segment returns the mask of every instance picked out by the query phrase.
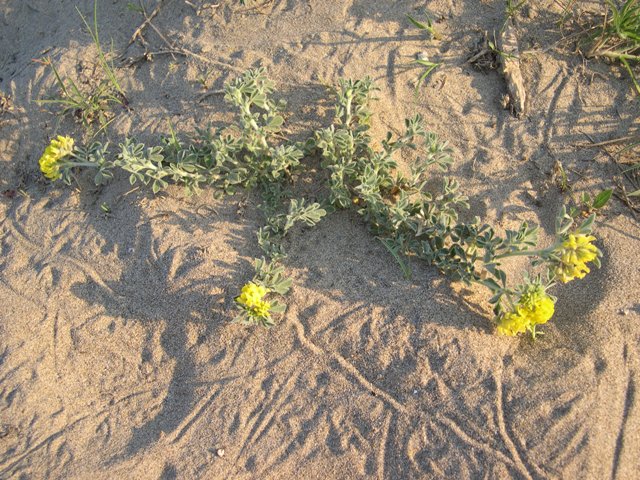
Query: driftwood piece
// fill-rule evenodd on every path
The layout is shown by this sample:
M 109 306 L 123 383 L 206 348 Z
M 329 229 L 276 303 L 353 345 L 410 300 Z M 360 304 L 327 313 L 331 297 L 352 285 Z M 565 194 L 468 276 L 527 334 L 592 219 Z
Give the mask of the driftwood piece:
M 514 27 L 509 19 L 501 32 L 498 39 L 498 46 L 500 55 L 501 70 L 507 84 L 509 99 L 509 105 L 512 113 L 518 118 L 525 113 L 526 105 L 526 92 L 520 67 L 520 62 L 517 38 Z

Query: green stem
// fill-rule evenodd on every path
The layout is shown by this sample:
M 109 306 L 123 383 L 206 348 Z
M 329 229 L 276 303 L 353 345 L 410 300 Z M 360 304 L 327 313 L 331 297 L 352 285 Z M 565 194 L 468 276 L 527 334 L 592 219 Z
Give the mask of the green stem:
M 627 60 L 623 58 L 619 59 L 628 72 L 634 84 L 635 88 L 639 95 L 640 95 L 640 85 L 637 80 Z
M 505 292 L 504 298 L 505 296 L 510 306 L 512 311 L 514 311 L 516 310 L 516 306 L 512 298 L 512 294 L 508 292 Z
M 77 162 L 69 161 L 64 161 L 60 163 L 63 168 L 84 167 L 99 168 L 99 165 L 94 162 L 81 161 Z M 71 156 L 75 158 L 79 158 L 72 153 Z
M 353 97 L 347 93 L 347 101 L 345 107 L 345 124 L 347 127 L 350 125 L 352 118 L 351 111 L 352 103 L 352 99 Z
M 636 55 L 622 53 L 612 52 L 604 52 L 602 53 L 596 53 L 596 55 L 598 55 L 606 57 L 613 59 L 624 60 L 633 60 L 640 61 L 640 56 Z
M 546 254 L 550 253 L 556 249 L 558 245 L 553 245 L 555 246 L 544 249 L 536 250 L 525 250 L 510 252 L 495 256 L 494 260 L 518 256 L 543 256 Z
M 246 116 L 249 120 L 249 124 L 256 134 L 260 131 L 260 127 L 252 116 L 250 108 L 248 106 L 244 106 L 244 111 Z M 268 149 L 268 144 L 264 136 L 260 136 L 259 141 L 260 141 L 260 145 L 266 152 Z
M 505 288 L 501 288 L 497 291 L 495 291 L 485 284 L 480 280 L 473 278 L 471 280 L 472 283 L 476 283 L 490 290 L 493 296 L 499 292 L 502 292 L 502 298 L 506 298 L 507 301 L 512 310 L 515 310 L 516 307 L 514 303 L 512 297 L 513 295 L 510 289 Z

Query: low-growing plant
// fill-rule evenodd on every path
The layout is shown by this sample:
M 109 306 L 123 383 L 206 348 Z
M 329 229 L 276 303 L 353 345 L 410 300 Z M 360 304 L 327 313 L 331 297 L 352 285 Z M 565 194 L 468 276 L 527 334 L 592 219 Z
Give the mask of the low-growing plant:
M 284 143 L 276 144 L 284 122 L 282 111 L 285 103 L 272 100 L 273 84 L 265 75 L 263 68 L 246 71 L 240 78 L 225 84 L 225 100 L 235 106 L 239 113 L 238 124 L 214 131 L 210 128 L 200 129 L 183 141 L 172 128 L 170 134 L 162 137 L 159 145 L 148 146 L 131 138 L 122 143 L 114 154 L 110 153 L 108 144 L 94 142 L 85 148 L 75 145 L 72 138 L 60 136 L 51 141 L 40 161 L 41 171 L 51 180 L 61 179 L 66 183 L 72 183 L 78 169 L 94 169 L 94 184 L 103 185 L 112 180 L 117 169 L 126 172 L 132 185 L 139 183 L 150 186 L 154 194 L 168 187 L 170 183 L 183 186 L 187 195 L 198 193 L 205 185 L 213 188 L 219 196 L 233 194 L 239 189 L 257 189 L 262 197 L 267 224 L 258 231 L 258 242 L 270 260 L 257 262 L 255 284 L 267 289 L 262 295 L 252 294 L 256 302 L 268 293 L 282 294 L 283 286 L 288 284 L 282 277 L 282 269 L 278 262 L 286 256 L 282 241 L 290 230 L 298 221 L 310 226 L 317 224 L 327 212 L 317 204 L 294 198 L 287 186 L 299 166 L 304 153 L 298 145 Z M 244 311 L 243 321 L 269 326 L 273 321 L 272 314 L 282 311 L 276 302 L 242 304 L 239 296 L 236 302 Z
M 555 242 L 547 248 L 537 249 L 538 229 L 523 222 L 517 230 L 508 230 L 500 237 L 493 227 L 476 218 L 468 222 L 462 221 L 458 211 L 468 208 L 468 198 L 459 192 L 459 183 L 445 176 L 439 190 L 428 189 L 429 170 L 432 166 L 446 172 L 452 162 L 450 148 L 435 135 L 425 130 L 420 115 L 407 120 L 405 133 L 395 139 L 390 132 L 377 150 L 372 147 L 369 133 L 371 120 L 370 103 L 374 87 L 369 78 L 361 81 L 341 81 L 334 125 L 315 133 L 315 144 L 322 157 L 322 164 L 330 173 L 328 184 L 330 201 L 336 208 L 353 209 L 366 221 L 372 232 L 397 259 L 406 275 L 410 273 L 405 257 L 414 257 L 436 267 L 442 272 L 469 285 L 478 283 L 489 289 L 498 332 L 512 336 L 529 330 L 534 339 L 537 333 L 536 326 L 547 322 L 553 316 L 555 299 L 545 292 L 558 281 L 565 282 L 584 277 L 589 270 L 587 263 L 599 265 L 600 251 L 591 243 L 596 239 L 590 235 L 595 214 L 580 223 L 563 208 L 558 218 Z M 547 265 L 545 276 L 524 276 L 516 286 L 511 286 L 502 264 L 507 258 L 517 256 L 531 257 L 533 265 Z M 418 151 L 418 158 L 412 163 L 410 176 L 401 173 L 394 157 L 402 148 Z
M 302 223 L 308 226 L 314 226 L 328 213 L 317 203 L 305 205 L 305 199 L 291 199 L 287 213 L 274 213 L 267 218 L 267 224 L 258 230 L 258 243 L 265 253 L 273 260 L 279 260 L 286 256 L 283 245 L 284 238 L 296 223 Z
M 274 262 L 269 262 L 263 258 L 255 260 L 254 265 L 256 273 L 252 281 L 244 285 L 239 296 L 235 298 L 236 305 L 241 312 L 234 318 L 233 323 L 256 324 L 266 327 L 274 326 L 273 314 L 284 313 L 286 306 L 273 299 L 274 295 L 284 296 L 290 291 L 292 280 L 283 276 L 284 268 Z M 272 299 L 270 301 L 266 300 L 267 297 Z
M 606 205 L 610 199 L 613 193 L 613 189 L 605 189 L 593 197 L 587 192 L 583 192 L 580 198 L 580 210 L 583 215 L 589 215 L 593 213 L 596 213 Z
M 153 192 L 157 193 L 167 187 L 170 182 L 184 186 L 188 194 L 198 193 L 203 185 L 213 186 L 219 194 L 233 194 L 240 188 L 260 187 L 265 194 L 274 194 L 273 184 L 282 182 L 291 176 L 300 163 L 303 153 L 296 145 L 274 145 L 270 143 L 281 130 L 284 120 L 280 112 L 283 105 L 268 98 L 274 87 L 265 76 L 262 69 L 248 71 L 240 78 L 227 84 L 225 99 L 239 109 L 239 124 L 215 131 L 210 128 L 199 129 L 184 142 L 172 131 L 170 135 L 163 136 L 159 145 L 147 146 L 130 138 L 120 145 L 116 154 L 110 155 L 108 146 L 95 142 L 87 148 L 74 148 L 68 158 L 57 163 L 56 178 L 62 178 L 67 184 L 73 180 L 75 166 L 96 168 L 95 182 L 98 186 L 113 178 L 113 171 L 118 168 L 128 173 L 130 184 L 140 183 L 151 186 Z
M 440 64 L 429 60 L 424 54 L 419 54 L 417 58 L 410 64 L 413 66 L 422 67 L 424 70 L 419 76 L 415 86 L 415 94 L 417 94 L 420 88 L 427 78 L 434 70 L 440 66 Z M 417 28 L 424 31 L 427 31 L 434 40 L 440 40 L 441 36 L 434 26 L 430 17 L 426 14 L 426 20 L 423 22 L 418 21 L 408 14 L 407 19 Z
M 520 9 L 522 9 L 526 4 L 528 0 L 506 0 L 505 11 L 505 23 L 514 17 Z
M 441 35 L 438 30 L 434 27 L 433 22 L 429 16 L 430 15 L 425 15 L 426 19 L 422 22 L 417 20 L 410 15 L 407 15 L 408 20 L 417 28 L 424 31 L 428 32 L 434 40 L 441 40 Z
M 131 140 L 126 141 L 115 156 L 109 156 L 107 146 L 96 142 L 86 148 L 77 147 L 71 138 L 61 136 L 51 141 L 40 161 L 41 171 L 49 178 L 71 182 L 77 167 L 95 169 L 95 184 L 102 184 L 111 179 L 116 168 L 126 171 L 132 184 L 139 182 L 150 184 L 155 193 L 172 182 L 186 186 L 188 193 L 198 192 L 202 185 L 212 186 L 221 194 L 232 194 L 239 188 L 256 188 L 262 195 L 266 224 L 258 232 L 258 242 L 267 257 L 255 261 L 255 277 L 243 287 L 235 302 L 240 311 L 234 321 L 269 326 L 285 307 L 278 299 L 289 291 L 292 282 L 283 276 L 284 240 L 296 223 L 314 226 L 327 214 L 328 208 L 353 210 L 362 217 L 372 232 L 391 253 L 408 277 L 411 273 L 406 258 L 413 257 L 468 285 L 478 284 L 490 289 L 495 323 L 500 334 L 513 335 L 529 331 L 535 339 L 538 326 L 553 317 L 556 299 L 547 292 L 557 281 L 565 283 L 587 275 L 590 263 L 599 266 L 601 253 L 593 243 L 595 239 L 591 234 L 595 213 L 580 222 L 580 209 L 562 210 L 557 219 L 555 241 L 547 248 L 538 248 L 538 228 L 522 222 L 516 230 L 507 230 L 502 236 L 490 225 L 477 218 L 465 222 L 459 212 L 469 207 L 467 197 L 461 193 L 458 182 L 448 176 L 441 179 L 440 188 L 433 188 L 432 167 L 446 173 L 452 163 L 451 149 L 434 134 L 426 130 L 420 115 L 406 120 L 404 133 L 396 137 L 390 133 L 375 147 L 370 132 L 372 118 L 371 101 L 375 87 L 370 79 L 340 81 L 333 125 L 317 131 L 305 145 L 307 153 L 317 153 L 328 176 L 326 206 L 294 197 L 288 185 L 302 166 L 303 151 L 300 145 L 286 143 L 274 145 L 284 121 L 281 111 L 283 104 L 272 100 L 273 85 L 258 68 L 225 85 L 226 99 L 239 110 L 239 124 L 222 131 L 199 131 L 186 142 L 181 141 L 173 130 L 159 145 L 149 147 Z M 544 274 L 525 275 L 516 282 L 509 282 L 503 264 L 509 257 L 528 256 L 534 265 L 546 266 Z M 415 151 L 418 158 L 410 164 L 409 173 L 401 173 L 396 158 L 401 151 Z M 606 202 L 604 192 L 590 204 L 597 209 Z

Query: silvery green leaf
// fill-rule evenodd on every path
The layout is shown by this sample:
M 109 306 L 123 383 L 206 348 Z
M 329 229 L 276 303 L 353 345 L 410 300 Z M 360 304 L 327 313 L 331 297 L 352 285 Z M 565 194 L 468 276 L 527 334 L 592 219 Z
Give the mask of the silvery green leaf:
M 587 234 L 591 232 L 593 223 L 594 223 L 596 215 L 595 214 L 591 214 L 587 219 L 585 219 L 578 229 L 578 232 Z
M 284 313 L 286 309 L 286 305 L 280 303 L 276 301 L 271 304 L 271 312 L 276 313 Z

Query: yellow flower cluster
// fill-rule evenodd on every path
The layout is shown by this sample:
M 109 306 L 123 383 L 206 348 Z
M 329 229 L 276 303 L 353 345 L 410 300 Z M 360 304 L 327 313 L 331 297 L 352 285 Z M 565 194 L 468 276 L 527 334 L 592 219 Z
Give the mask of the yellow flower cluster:
M 554 315 L 554 302 L 552 298 L 545 293 L 543 288 L 539 285 L 532 285 L 530 289 L 522 295 L 514 311 L 507 313 L 498 320 L 497 332 L 503 335 L 514 336 L 529 330 L 533 330 L 536 325 L 545 323 Z
M 585 234 L 571 234 L 562 244 L 559 249 L 560 262 L 555 269 L 556 276 L 561 282 L 566 283 L 576 278 L 582 278 L 591 270 L 587 267 L 586 263 L 596 260 L 599 254 L 598 248 L 590 243 L 596 238 Z
M 58 136 L 57 139 L 52 139 L 39 161 L 40 169 L 46 178 L 53 180 L 59 179 L 61 175 L 59 161 L 66 156 L 70 155 L 73 151 L 74 141 L 71 137 L 63 136 Z
M 270 315 L 271 304 L 268 302 L 263 300 L 263 297 L 268 293 L 268 289 L 263 286 L 250 282 L 243 287 L 241 291 L 241 295 L 237 298 L 237 302 L 248 310 L 253 315 L 264 318 L 268 318 Z

